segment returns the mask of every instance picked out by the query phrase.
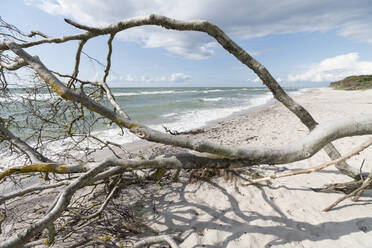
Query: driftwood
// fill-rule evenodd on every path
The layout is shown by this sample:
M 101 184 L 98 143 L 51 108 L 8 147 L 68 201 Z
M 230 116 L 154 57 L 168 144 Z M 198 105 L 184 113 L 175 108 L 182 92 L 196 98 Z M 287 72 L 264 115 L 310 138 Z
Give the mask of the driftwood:
M 221 169 L 238 168 L 261 164 L 283 164 L 308 158 L 323 148 L 332 161 L 314 168 L 297 173 L 308 173 L 322 169 L 334 164 L 340 172 L 356 180 L 360 180 L 360 172 L 349 165 L 344 161 L 371 144 L 365 144 L 352 154 L 342 157 L 330 142 L 348 136 L 372 134 L 372 117 L 354 117 L 318 124 L 307 110 L 293 100 L 281 87 L 266 68 L 235 43 L 217 26 L 207 21 L 180 21 L 157 15 L 125 20 L 108 26 L 99 28 L 82 25 L 70 20 L 65 21 L 84 32 L 78 34 L 54 38 L 34 30 L 29 36 L 42 36 L 40 40 L 25 42 L 6 39 L 0 42 L 0 52 L 12 54 L 15 58 L 6 62 L 0 60 L 1 70 L 15 71 L 26 66 L 33 70 L 45 84 L 63 99 L 82 111 L 71 123 L 68 132 L 72 137 L 71 125 L 86 116 L 84 110 L 88 110 L 97 114 L 121 128 L 126 129 L 140 138 L 149 141 L 188 149 L 189 152 L 168 154 L 151 159 L 133 159 L 109 158 L 97 164 L 86 161 L 73 164 L 65 161 L 54 161 L 13 134 L 7 127 L 8 120 L 0 119 L 0 131 L 2 140 L 9 142 L 17 151 L 25 155 L 31 163 L 21 166 L 15 166 L 7 169 L 0 173 L 0 180 L 4 180 L 13 176 L 38 172 L 74 175 L 78 176 L 46 186 L 32 186 L 17 192 L 11 192 L 0 197 L 0 204 L 30 193 L 60 188 L 58 195 L 43 216 L 5 241 L 0 243 L 0 247 L 25 247 L 40 244 L 52 244 L 58 235 L 55 222 L 67 211 L 72 199 L 78 190 L 90 186 L 95 187 L 99 184 L 105 184 L 110 190 L 98 209 L 88 215 L 76 217 L 75 223 L 85 220 L 78 228 L 86 227 L 103 213 L 121 186 L 125 176 L 133 176 L 132 171 L 156 169 L 158 178 L 164 175 L 164 171 L 174 169 L 178 171 L 182 169 Z M 270 90 L 276 99 L 291 111 L 311 131 L 305 138 L 291 144 L 279 147 L 237 147 L 221 145 L 207 141 L 197 141 L 191 138 L 177 135 L 191 133 L 176 133 L 167 129 L 165 133 L 154 130 L 130 119 L 126 112 L 116 101 L 107 83 L 111 65 L 112 43 L 117 33 L 135 27 L 145 25 L 155 25 L 174 30 L 203 32 L 214 38 L 222 47 L 255 73 Z M 23 49 L 49 43 L 63 43 L 74 40 L 79 42 L 76 53 L 74 69 L 66 84 L 59 79 L 66 76 L 48 69 L 37 56 L 32 56 Z M 109 34 L 107 60 L 102 82 L 86 82 L 78 79 L 81 55 L 84 47 L 90 39 Z M 133 246 L 138 247 L 166 241 L 171 247 L 177 247 L 176 243 L 169 235 L 144 238 Z M 104 92 L 112 107 L 107 107 L 93 97 L 95 92 Z M 371 183 L 370 175 L 358 190 L 352 194 L 358 196 Z M 296 175 L 287 173 L 266 178 L 253 180 L 254 183 L 279 177 Z M 81 240 L 83 245 L 111 240 L 103 237 L 98 240 Z M 95 89 L 94 93 L 86 91 L 86 85 Z M 48 234 L 40 236 L 45 229 Z M 56 101 L 56 107 L 63 101 Z M 113 144 L 105 143 L 105 148 Z M 0 219 L 0 224 L 4 221 L 5 217 Z
M 203 128 L 199 128 L 193 129 L 187 131 L 183 131 L 171 130 L 167 128 L 167 127 L 163 125 L 163 127 L 166 133 L 168 133 L 172 135 L 186 135 L 190 134 L 193 135 L 201 133 L 205 132 Z

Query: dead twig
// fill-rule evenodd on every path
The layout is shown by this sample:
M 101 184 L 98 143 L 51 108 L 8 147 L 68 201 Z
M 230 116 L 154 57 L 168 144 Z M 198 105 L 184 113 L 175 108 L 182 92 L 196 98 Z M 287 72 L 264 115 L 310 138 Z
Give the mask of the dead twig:
M 363 182 L 361 186 L 349 194 L 346 195 L 340 198 L 333 203 L 329 206 L 327 208 L 323 209 L 324 212 L 328 212 L 341 202 L 355 195 L 356 195 L 353 201 L 357 201 L 358 200 L 360 196 L 367 187 L 371 185 L 372 181 L 372 169 L 368 177 Z M 363 181 L 361 180 L 360 180 L 361 182 Z
M 307 174 L 322 170 L 330 166 L 346 160 L 358 154 L 362 151 L 369 147 L 372 143 L 372 139 L 369 139 L 369 140 L 361 145 L 355 149 L 350 153 L 338 159 L 327 162 L 317 166 L 309 169 L 299 170 L 297 171 L 280 173 L 265 177 L 252 180 L 248 180 L 250 181 L 246 183 L 241 183 L 242 186 L 246 186 L 274 179 L 291 176 L 302 174 Z
M 170 130 L 170 129 L 163 125 L 162 127 L 164 128 L 165 132 L 170 134 L 173 135 L 183 135 L 190 134 L 194 135 L 196 134 L 203 133 L 205 130 L 202 128 L 190 129 L 192 130 L 184 131 L 180 132 L 176 130 Z

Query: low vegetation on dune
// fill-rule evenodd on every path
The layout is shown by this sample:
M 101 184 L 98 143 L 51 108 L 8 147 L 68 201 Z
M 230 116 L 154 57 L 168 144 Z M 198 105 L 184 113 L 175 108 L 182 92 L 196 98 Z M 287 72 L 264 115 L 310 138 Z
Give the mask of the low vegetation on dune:
M 342 90 L 359 90 L 372 89 L 372 75 L 360 75 L 358 76 L 350 76 L 343 79 L 339 81 L 333 82 L 330 85 L 331 88 Z

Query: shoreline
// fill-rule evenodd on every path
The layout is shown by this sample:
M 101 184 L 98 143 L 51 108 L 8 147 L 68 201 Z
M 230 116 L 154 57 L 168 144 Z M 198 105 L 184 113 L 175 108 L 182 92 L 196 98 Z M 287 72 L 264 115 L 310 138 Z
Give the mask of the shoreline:
M 234 121 L 234 119 L 248 115 L 253 112 L 258 111 L 264 110 L 264 109 L 277 104 L 282 104 L 273 98 L 266 102 L 266 103 L 255 106 L 250 107 L 247 109 L 234 112 L 227 116 L 209 121 L 208 121 L 203 125 L 199 127 L 187 130 L 202 129 L 204 133 L 209 130 L 214 129 L 216 125 L 226 122 L 230 121 Z M 161 144 L 138 139 L 140 140 L 131 141 L 127 143 L 123 143 L 123 146 L 126 146 L 126 151 L 133 153 L 144 150 L 153 150 L 159 146 L 166 146 Z M 100 161 L 109 157 L 113 155 L 108 151 L 98 151 L 91 157 L 100 157 L 99 161 Z M 298 93 L 294 96 L 290 96 L 295 99 L 304 95 L 310 94 L 320 88 L 304 88 L 305 90 L 304 92 Z M 199 135 L 192 135 L 192 137 L 196 137 Z
M 235 112 L 228 116 L 210 121 L 205 124 L 205 125 L 201 127 L 208 128 L 209 126 L 213 126 L 215 124 L 232 119 L 236 117 L 248 114 L 253 111 L 259 110 L 277 104 L 282 104 L 279 102 L 273 97 L 273 98 L 267 101 L 266 103 L 255 106 L 253 106 L 248 109 L 243 110 Z M 298 97 L 300 97 L 305 94 L 311 94 L 311 92 L 317 89 L 322 89 L 320 88 L 304 88 L 300 89 L 305 91 L 295 95 L 296 96 L 290 96 L 295 99 Z
M 339 247 L 368 247 L 372 242 L 372 191 L 366 191 L 357 203 L 348 199 L 329 212 L 321 211 L 343 195 L 336 193 L 322 193 L 313 191 L 312 188 L 320 188 L 327 184 L 351 181 L 333 166 L 319 172 L 288 177 L 273 180 L 269 186 L 240 186 L 241 178 L 229 182 L 220 177 L 191 184 L 186 181 L 175 183 L 161 187 L 154 185 L 142 190 L 140 194 L 150 194 L 155 199 L 158 212 L 155 220 L 152 212 L 153 202 L 148 202 L 145 208 L 147 215 L 146 221 L 152 228 L 163 231 L 179 230 L 182 248 L 194 247 L 202 245 L 213 247 L 288 247 L 292 248 L 303 247 L 309 248 L 318 247 L 322 248 Z M 231 117 L 208 126 L 203 134 L 191 135 L 194 139 L 215 141 L 222 144 L 254 147 L 261 146 L 278 146 L 294 142 L 307 135 L 308 131 L 298 118 L 280 103 L 276 103 L 249 112 L 245 114 Z M 329 88 L 318 88 L 307 93 L 294 97 L 296 101 L 307 109 L 319 123 L 349 116 L 372 115 L 372 90 L 360 92 L 336 91 Z M 324 151 L 320 151 L 310 158 L 293 163 L 273 166 L 265 165 L 258 166 L 265 176 L 280 172 L 311 168 L 330 160 Z M 372 135 L 343 138 L 333 143 L 344 156 L 372 136 Z M 366 162 L 362 171 L 369 172 L 372 168 L 372 147 L 346 161 L 352 166 L 359 168 L 364 158 Z M 171 152 L 166 146 L 162 152 Z
M 120 133 L 118 128 L 112 128 L 114 129 L 100 130 L 95 131 L 97 136 L 104 140 L 109 140 L 122 145 L 129 152 L 135 152 L 138 150 L 148 149 L 153 148 L 159 144 L 149 142 L 145 140 L 142 140 L 136 137 L 132 134 L 128 135 L 129 131 L 125 130 L 126 134 L 124 136 L 120 136 L 115 133 Z M 212 120 L 206 121 L 203 124 L 196 127 L 186 128 L 188 127 L 177 129 L 179 128 L 172 128 L 172 122 L 163 124 L 173 131 L 186 131 L 198 129 L 207 129 L 211 127 L 220 122 L 226 121 L 234 118 L 238 116 L 244 115 L 250 112 L 258 110 L 277 103 L 277 101 L 272 97 L 264 103 L 259 104 L 255 104 L 243 106 L 244 110 L 238 110 L 227 115 L 226 116 L 217 118 Z M 114 156 L 107 148 L 103 150 L 98 150 L 89 157 L 89 159 L 93 159 L 97 161 L 100 161 L 109 157 Z M 295 94 L 294 98 L 312 91 L 315 88 L 298 88 L 298 90 L 293 92 L 288 93 L 291 95 Z M 9 159 L 4 159 L 4 166 L 0 166 L 0 171 L 9 167 L 6 167 L 12 164 Z M 114 150 L 122 154 L 123 152 L 113 147 Z M 265 94 L 256 98 L 259 99 L 262 97 L 265 98 Z M 97 157 L 100 160 L 96 160 Z M 74 151 L 77 153 L 79 151 Z
M 141 221 L 152 228 L 166 234 L 175 235 L 180 248 L 205 246 L 210 247 L 242 248 L 249 247 L 312 248 L 353 247 L 360 248 L 369 247 L 372 242 L 372 190 L 365 192 L 357 203 L 348 199 L 329 212 L 321 211 L 342 196 L 341 194 L 316 192 L 312 188 L 322 188 L 326 184 L 346 182 L 351 180 L 340 173 L 333 166 L 318 172 L 277 179 L 266 185 L 256 185 L 242 186 L 243 179 L 237 177 L 232 180 L 216 177 L 191 183 L 187 177 L 181 175 L 179 182 L 156 183 L 141 185 L 130 185 L 121 190 L 122 200 L 119 204 L 140 206 Z M 265 105 L 239 115 L 234 115 L 207 125 L 202 133 L 188 136 L 197 140 L 208 140 L 226 145 L 255 147 L 278 146 L 295 142 L 308 134 L 308 130 L 298 118 L 280 103 Z M 360 92 L 344 92 L 326 88 L 317 88 L 293 98 L 307 109 L 319 123 L 352 115 L 372 115 L 372 90 Z M 311 168 L 329 160 L 325 152 L 320 151 L 309 159 L 282 165 L 258 165 L 254 167 L 266 176 L 280 172 Z M 128 148 L 146 158 L 162 154 L 182 151 L 182 149 L 160 144 L 141 141 L 145 143 Z M 372 135 L 343 138 L 333 143 L 344 156 Z M 348 164 L 359 168 L 364 158 L 366 162 L 362 170 L 369 172 L 372 168 L 372 147 L 348 160 Z M 43 198 L 43 202 L 52 201 L 55 195 L 50 194 Z M 143 236 L 139 235 L 131 238 L 138 240 Z M 9 190 L 2 185 L 2 192 Z M 23 202 L 27 208 L 28 202 Z M 7 238 L 0 235 L 0 239 Z

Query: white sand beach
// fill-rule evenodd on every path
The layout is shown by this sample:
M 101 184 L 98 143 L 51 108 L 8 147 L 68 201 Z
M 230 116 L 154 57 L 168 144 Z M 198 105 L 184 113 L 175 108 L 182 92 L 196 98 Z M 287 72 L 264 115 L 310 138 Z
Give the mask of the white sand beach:
M 341 175 L 333 165 L 322 171 L 309 174 L 293 176 L 275 180 L 268 186 L 240 186 L 241 179 L 228 181 L 222 178 L 215 178 L 210 181 L 200 181 L 192 184 L 179 182 L 168 185 L 126 191 L 132 195 L 148 200 L 146 222 L 154 228 L 170 234 L 181 233 L 178 237 L 181 247 L 297 247 L 339 247 L 372 247 L 372 192 L 368 191 L 356 202 L 347 199 L 329 212 L 321 211 L 343 195 L 338 193 L 325 193 L 315 192 L 310 188 L 320 188 L 326 184 L 350 181 L 348 177 Z M 206 128 L 206 132 L 195 136 L 196 138 L 212 140 L 226 144 L 245 146 L 266 146 L 286 144 L 299 140 L 309 132 L 296 117 L 280 104 L 276 103 L 211 125 Z M 327 88 L 318 88 L 295 98 L 315 117 L 318 122 L 328 121 L 354 115 L 372 115 L 372 90 L 364 91 L 338 91 Z M 268 175 L 282 171 L 289 171 L 313 167 L 329 160 L 325 152 L 321 151 L 309 159 L 294 163 L 277 166 L 261 165 L 264 174 Z M 343 138 L 333 143 L 344 155 L 361 144 L 371 136 Z M 369 172 L 372 168 L 372 147 L 347 161 L 357 169 L 365 158 L 363 172 Z
M 190 183 L 186 173 L 180 177 L 179 182 L 138 185 L 129 186 L 121 190 L 121 198 L 115 200 L 118 205 L 135 204 L 140 214 L 140 221 L 145 223 L 153 229 L 172 236 L 182 248 L 211 247 L 294 247 L 319 248 L 344 247 L 372 247 L 372 191 L 366 191 L 357 203 L 348 199 L 342 202 L 329 212 L 321 211 L 341 197 L 342 193 L 316 192 L 311 188 L 320 188 L 327 184 L 345 182 L 352 180 L 340 173 L 333 165 L 322 171 L 277 179 L 269 184 L 242 186 L 245 181 L 237 176 L 230 180 L 215 177 Z M 307 128 L 290 112 L 278 102 L 210 124 L 203 133 L 192 135 L 196 139 L 209 140 L 226 144 L 240 146 L 278 146 L 295 142 L 308 134 Z M 351 116 L 372 115 L 372 90 L 362 91 L 338 91 L 327 88 L 320 88 L 311 90 L 294 98 L 312 114 L 319 123 Z M 321 151 L 306 160 L 289 164 L 273 166 L 266 165 L 254 166 L 265 175 L 286 171 L 291 171 L 313 167 L 329 160 L 325 152 Z M 128 150 L 146 157 L 174 152 L 180 150 L 168 146 L 139 142 L 131 146 Z M 372 136 L 343 138 L 334 143 L 344 156 Z M 359 168 L 365 158 L 363 172 L 369 172 L 372 168 L 372 147 L 347 161 L 354 167 Z M 29 207 L 30 202 L 36 207 L 40 205 L 47 206 L 56 195 L 56 191 L 47 198 L 39 198 L 36 194 L 34 200 L 20 203 L 20 209 Z M 12 235 L 12 231 L 6 228 L 0 240 L 6 239 L 7 235 Z M 144 236 L 155 235 L 146 233 L 136 236 L 134 242 Z M 65 247 L 63 243 L 56 243 L 53 247 Z M 18 228 L 22 228 L 23 223 L 17 223 Z M 100 153 L 99 158 L 103 159 L 105 155 Z M 82 238 L 78 235 L 74 240 Z M 92 236 L 97 234 L 87 233 Z

